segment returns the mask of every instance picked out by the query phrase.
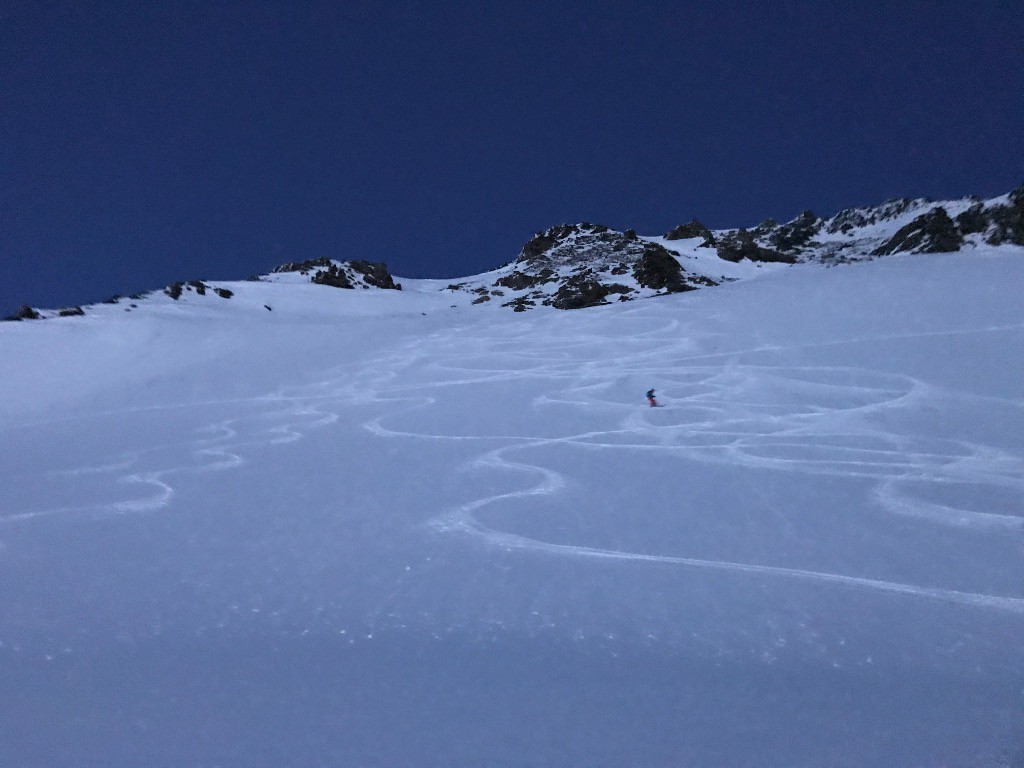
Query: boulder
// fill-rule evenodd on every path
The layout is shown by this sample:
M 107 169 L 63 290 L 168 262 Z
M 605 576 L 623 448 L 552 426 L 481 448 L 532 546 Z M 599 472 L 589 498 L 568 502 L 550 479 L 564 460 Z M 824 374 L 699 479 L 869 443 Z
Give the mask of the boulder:
M 571 278 L 561 285 L 551 301 L 551 305 L 559 309 L 577 309 L 604 304 L 606 296 L 611 292 L 608 286 L 603 285 L 590 277 L 581 275 Z

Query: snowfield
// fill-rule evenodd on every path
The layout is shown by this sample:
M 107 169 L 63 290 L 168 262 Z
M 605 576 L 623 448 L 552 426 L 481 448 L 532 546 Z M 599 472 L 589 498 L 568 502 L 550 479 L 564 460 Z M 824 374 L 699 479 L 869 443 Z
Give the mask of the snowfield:
M 292 280 L 222 283 L 235 297 L 164 297 L 94 308 L 85 316 L 0 326 L 0 766 L 751 766 L 1020 766 L 1024 759 L 1024 248 L 983 246 L 957 254 L 897 256 L 843 267 L 720 264 L 744 280 L 689 293 L 567 312 L 542 307 L 519 314 L 454 297 L 441 281 L 401 280 L 403 291 L 346 291 Z M 647 408 L 643 392 L 653 387 L 664 408 Z

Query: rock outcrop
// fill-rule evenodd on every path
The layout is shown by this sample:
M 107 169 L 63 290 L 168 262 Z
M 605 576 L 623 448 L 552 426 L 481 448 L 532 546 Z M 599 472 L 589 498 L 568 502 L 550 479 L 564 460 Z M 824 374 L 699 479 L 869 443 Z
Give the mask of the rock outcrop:
M 676 293 L 715 283 L 707 278 L 687 273 L 674 254 L 662 245 L 640 238 L 632 229 L 621 232 L 602 225 L 583 223 L 574 225 L 563 224 L 538 233 L 524 245 L 518 257 L 510 266 L 510 271 L 496 279 L 492 286 L 523 294 L 511 297 L 501 305 L 521 312 L 538 305 L 546 305 L 561 309 L 576 309 L 663 293 Z M 714 237 L 698 221 L 694 231 L 703 232 L 702 237 Z M 448 286 L 453 290 L 472 290 L 464 284 Z
M 636 261 L 633 267 L 632 273 L 639 285 L 656 290 L 671 293 L 681 292 L 695 289 L 694 285 L 687 284 L 683 270 L 677 259 L 662 246 L 652 243 L 645 243 L 643 253 Z
M 296 273 L 310 277 L 311 282 L 318 284 L 347 289 L 374 287 L 391 290 L 401 290 L 401 285 L 395 282 L 385 263 L 361 260 L 339 261 L 322 257 L 300 262 L 288 262 L 272 270 L 271 274 Z
M 40 313 L 28 305 L 23 305 L 13 314 L 3 319 L 10 321 L 37 320 L 42 317 Z
M 713 247 L 716 243 L 714 234 L 704 225 L 695 218 L 688 223 L 679 225 L 665 235 L 665 239 L 670 241 L 700 238 L 703 238 L 702 247 Z
M 186 291 L 193 291 L 200 296 L 205 296 L 207 291 L 210 290 L 220 297 L 226 299 L 233 297 L 233 292 L 227 289 L 210 286 L 202 281 L 194 280 L 189 281 L 177 282 L 170 285 L 164 289 L 164 293 L 174 300 L 178 301 Z
M 847 233 L 853 230 L 892 220 L 902 215 L 915 206 L 925 205 L 931 201 L 926 198 L 915 200 L 904 198 L 895 198 L 887 201 L 881 205 L 864 208 L 851 208 L 842 210 L 830 219 L 825 228 L 829 234 Z
M 768 241 L 775 250 L 792 255 L 810 245 L 813 239 L 820 232 L 823 222 L 813 212 L 805 211 L 797 217 L 784 225 L 778 225 L 767 234 Z
M 987 233 L 986 242 L 992 245 L 1012 244 L 1024 246 L 1024 184 L 1008 195 L 1008 204 L 994 206 L 988 209 L 990 224 L 986 229 Z
M 900 252 L 933 253 L 953 252 L 959 250 L 964 241 L 963 235 L 944 208 L 937 207 L 919 216 L 896 232 L 891 238 L 873 251 L 873 255 L 889 255 Z
M 719 257 L 724 260 L 735 263 L 745 259 L 756 262 L 775 263 L 796 263 L 796 256 L 781 252 L 777 250 L 761 246 L 755 240 L 753 234 L 744 228 L 719 238 L 717 248 Z

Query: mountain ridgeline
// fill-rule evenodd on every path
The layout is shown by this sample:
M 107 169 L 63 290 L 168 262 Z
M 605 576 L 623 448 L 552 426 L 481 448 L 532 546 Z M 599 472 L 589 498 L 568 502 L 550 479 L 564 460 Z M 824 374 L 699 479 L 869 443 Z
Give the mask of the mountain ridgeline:
M 536 234 L 524 246 L 515 260 L 492 272 L 459 280 L 438 288 L 471 305 L 495 304 L 519 312 L 540 306 L 569 310 L 693 290 L 743 278 L 753 272 L 743 268 L 809 264 L 833 266 L 898 254 L 954 252 L 982 247 L 1024 247 L 1024 189 L 1023 185 L 1011 193 L 988 200 L 973 198 L 939 202 L 927 199 L 894 199 L 878 206 L 846 209 L 824 219 L 807 210 L 785 224 L 769 219 L 752 228 L 712 230 L 695 219 L 660 236 L 641 236 L 632 230 L 620 231 L 591 223 L 562 224 Z M 280 281 L 284 275 L 308 279 L 311 283 L 343 289 L 402 290 L 383 263 L 358 260 L 345 261 L 323 258 L 281 265 L 269 274 L 248 278 L 257 281 Z M 173 301 L 212 296 L 229 300 L 234 291 L 197 280 L 178 282 L 157 291 L 108 299 L 105 304 L 124 304 L 127 310 L 137 309 L 143 301 Z M 24 306 L 6 320 L 24 320 L 81 316 L 87 312 L 81 307 L 47 310 Z

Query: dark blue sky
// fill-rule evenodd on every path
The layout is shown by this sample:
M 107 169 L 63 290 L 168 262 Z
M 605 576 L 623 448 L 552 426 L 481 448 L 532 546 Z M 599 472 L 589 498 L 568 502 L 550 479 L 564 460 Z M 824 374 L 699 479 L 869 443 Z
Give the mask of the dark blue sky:
M 20 305 L 53 306 L 82 303 L 191 278 L 238 279 L 288 261 L 322 256 L 384 260 L 397 275 L 451 277 L 491 269 L 513 258 L 532 233 L 558 223 L 586 220 L 655 235 L 695 216 L 713 227 L 751 225 L 766 217 L 787 220 L 807 207 L 822 215 L 896 196 L 998 195 L 1024 182 L 1024 10 L 1020 2 L 778 3 L 752 2 L 338 2 L 37 2 L 0 5 L 0 315 Z

